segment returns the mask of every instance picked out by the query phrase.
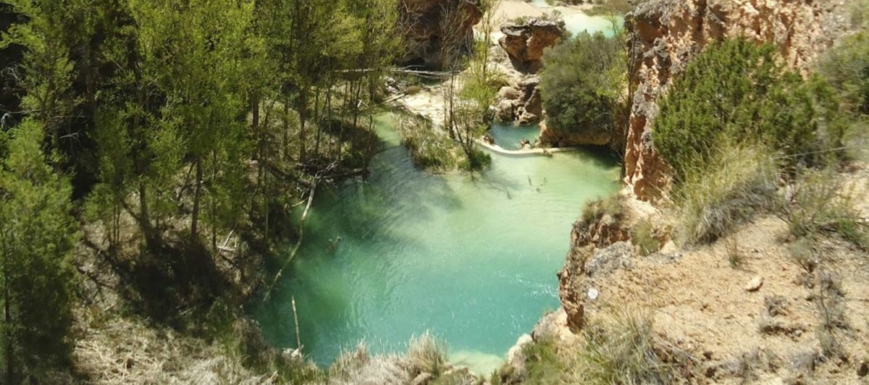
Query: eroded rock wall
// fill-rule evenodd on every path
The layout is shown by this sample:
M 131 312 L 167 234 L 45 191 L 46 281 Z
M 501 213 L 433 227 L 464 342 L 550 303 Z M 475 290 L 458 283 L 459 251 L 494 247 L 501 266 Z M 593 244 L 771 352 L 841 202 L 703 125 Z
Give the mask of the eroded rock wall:
M 554 46 L 565 34 L 564 21 L 533 19 L 526 23 L 509 23 L 502 25 L 500 29 L 504 36 L 499 39 L 500 46 L 507 52 L 512 63 L 517 70 L 528 73 L 536 73 L 543 67 L 542 58 L 545 49 Z
M 684 70 L 688 62 L 708 44 L 725 38 L 742 36 L 755 41 L 775 43 L 787 65 L 805 74 L 816 56 L 825 50 L 841 32 L 844 23 L 839 11 L 845 2 L 840 0 L 660 0 L 640 5 L 625 18 L 628 30 L 629 56 L 632 67 L 633 104 L 629 123 L 625 150 L 626 184 L 640 200 L 656 200 L 669 188 L 671 173 L 665 161 L 655 152 L 653 144 L 653 124 L 658 106 L 658 99 L 665 93 L 673 78 Z
M 438 68 L 443 66 L 443 48 L 449 48 L 455 52 L 470 51 L 473 46 L 473 27 L 482 19 L 483 10 L 478 0 L 399 0 L 399 21 L 405 41 L 406 51 L 404 61 L 411 63 L 416 62 L 424 63 L 427 67 Z

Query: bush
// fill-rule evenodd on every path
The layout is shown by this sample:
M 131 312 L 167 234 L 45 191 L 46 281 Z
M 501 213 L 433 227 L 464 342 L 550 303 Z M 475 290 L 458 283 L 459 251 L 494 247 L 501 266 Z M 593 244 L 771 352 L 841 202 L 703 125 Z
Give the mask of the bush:
M 679 241 L 684 244 L 693 244 L 701 242 L 712 242 L 729 232 L 734 226 L 746 222 L 759 210 L 773 207 L 779 170 L 771 152 L 761 146 L 741 147 L 725 143 L 713 156 L 708 165 L 703 166 L 699 165 L 687 172 L 687 177 L 674 193 L 679 208 L 676 233 Z
M 563 41 L 551 49 L 546 50 L 543 58 L 545 66 L 540 74 L 543 105 L 547 113 L 547 127 L 554 132 L 567 134 L 580 132 L 594 134 L 614 134 L 619 115 L 624 113 L 626 105 L 621 99 L 623 87 L 626 81 L 624 48 L 619 36 L 606 37 L 601 33 L 594 34 L 582 33 L 573 38 Z
M 822 119 L 835 114 L 824 112 L 825 106 L 836 104 L 822 80 L 805 83 L 799 75 L 785 70 L 778 62 L 773 45 L 758 45 L 742 39 L 724 41 L 708 48 L 689 64 L 683 76 L 674 80 L 669 93 L 661 102 L 653 137 L 655 149 L 673 168 L 679 181 L 689 179 L 688 171 L 697 168 L 704 172 L 715 153 L 716 144 L 726 140 L 735 140 L 737 145 L 759 143 L 786 156 L 793 165 L 803 161 L 814 165 L 823 151 L 841 144 L 841 128 Z
M 581 219 L 582 224 L 587 225 L 602 218 L 605 215 L 609 215 L 617 222 L 622 221 L 624 214 L 624 204 L 620 195 L 614 195 L 604 199 L 598 199 L 587 203 L 583 208 Z
M 421 336 L 412 338 L 408 345 L 408 349 L 406 355 L 407 360 L 415 372 L 414 375 L 421 373 L 430 373 L 435 377 L 440 376 L 446 368 L 447 362 L 447 347 L 445 343 L 434 338 L 431 334 L 427 332 Z
M 828 51 L 819 62 L 819 71 L 827 80 L 842 102 L 840 118 L 846 118 L 847 127 L 844 131 L 843 142 L 847 148 L 846 155 L 851 158 L 856 159 L 869 160 L 865 151 L 869 146 L 869 137 L 867 133 L 869 125 L 869 32 L 861 32 L 845 38 L 836 46 Z M 864 11 L 869 15 L 869 1 L 863 1 Z
M 559 356 L 557 341 L 551 337 L 545 337 L 533 343 L 526 344 L 523 348 L 523 354 L 525 358 L 526 382 L 532 384 L 558 384 L 567 383 L 564 378 L 567 365 L 563 358 Z
M 857 211 L 854 207 L 850 197 L 852 191 L 843 191 L 843 186 L 836 176 L 833 170 L 808 170 L 798 175 L 786 193 L 781 208 L 783 218 L 788 224 L 790 232 L 795 238 L 810 237 L 825 232 L 831 232 L 839 234 L 842 238 L 864 249 L 869 249 L 869 231 L 864 224 L 860 222 Z
M 580 353 L 576 372 L 581 378 L 572 383 L 597 384 L 670 384 L 674 379 L 672 368 L 658 355 L 664 350 L 654 336 L 650 315 L 628 309 L 624 309 L 586 331 L 587 341 Z
M 419 168 L 436 171 L 447 171 L 456 169 L 459 165 L 458 158 L 460 151 L 458 144 L 452 141 L 444 135 L 437 133 L 428 120 L 421 117 L 407 116 L 402 118 L 397 126 L 402 142 L 409 150 L 413 163 Z

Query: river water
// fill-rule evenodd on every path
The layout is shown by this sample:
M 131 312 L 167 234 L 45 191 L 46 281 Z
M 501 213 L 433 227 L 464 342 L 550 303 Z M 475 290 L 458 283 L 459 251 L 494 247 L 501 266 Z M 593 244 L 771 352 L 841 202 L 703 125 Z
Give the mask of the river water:
M 473 178 L 466 174 L 437 175 L 417 170 L 391 127 L 392 115 L 382 115 L 378 120 L 378 130 L 386 148 L 373 159 L 371 175 L 367 182 L 352 181 L 319 190 L 305 226 L 305 240 L 293 264 L 267 302 L 260 304 L 254 312 L 268 338 L 279 347 L 294 347 L 296 339 L 290 298 L 296 298 L 304 354 L 322 365 L 328 365 L 342 350 L 364 340 L 374 352 L 403 352 L 409 339 L 428 330 L 448 343 L 452 359 L 481 373 L 493 370 L 521 334 L 528 333 L 543 313 L 558 306 L 556 273 L 563 263 L 568 247 L 570 230 L 585 201 L 615 193 L 619 171 L 610 155 L 584 152 L 558 153 L 553 156 L 510 157 L 493 154 L 491 168 Z M 329 244 L 340 236 L 341 242 L 331 251 Z M 496 141 L 505 137 L 496 133 Z

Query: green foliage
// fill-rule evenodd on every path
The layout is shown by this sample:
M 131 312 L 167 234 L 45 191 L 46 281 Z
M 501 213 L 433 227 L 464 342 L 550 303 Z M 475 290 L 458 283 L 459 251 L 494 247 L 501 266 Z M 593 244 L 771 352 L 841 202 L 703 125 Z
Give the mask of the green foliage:
M 869 33 L 865 29 L 861 32 L 845 37 L 834 47 L 826 52 L 819 62 L 819 71 L 829 83 L 841 101 L 841 105 L 839 109 L 839 118 L 847 119 L 847 127 L 844 131 L 843 140 L 848 157 L 865 161 L 869 159 L 869 152 L 865 149 L 869 148 Z M 869 2 L 863 1 L 854 3 L 863 6 L 862 13 L 869 16 Z
M 436 132 L 429 121 L 423 117 L 405 116 L 399 120 L 398 129 L 402 142 L 408 149 L 415 165 L 419 168 L 436 171 L 449 171 L 457 168 L 459 163 L 458 158 L 458 145 L 443 134 Z
M 558 343 L 555 339 L 551 338 L 543 338 L 539 341 L 527 344 L 523 348 L 523 354 L 525 358 L 525 369 L 527 373 L 527 382 L 531 384 L 550 384 L 565 383 L 563 379 L 568 365 L 564 358 L 559 353 Z
M 836 46 L 828 51 L 820 62 L 819 70 L 830 83 L 840 94 L 844 110 L 851 113 L 869 114 L 869 32 L 861 32 L 844 38 Z
M 820 122 L 825 116 L 822 110 L 828 102 L 822 81 L 805 83 L 799 75 L 784 70 L 777 59 L 775 48 L 770 45 L 758 45 L 742 39 L 717 43 L 708 48 L 691 62 L 683 75 L 674 80 L 669 92 L 660 105 L 660 110 L 655 122 L 654 147 L 672 167 L 680 181 L 687 180 L 692 169 L 704 170 L 715 154 L 715 148 L 724 140 L 734 140 L 738 143 L 759 143 L 788 157 L 793 165 L 799 161 L 817 162 L 823 150 L 840 146 L 841 132 L 835 122 L 828 122 L 829 128 Z
M 601 33 L 594 34 L 582 33 L 571 39 L 565 40 L 544 53 L 545 68 L 540 73 L 543 105 L 548 114 L 547 119 L 547 127 L 557 133 L 568 133 L 581 132 L 611 135 L 616 134 L 618 122 L 627 111 L 627 104 L 623 96 L 623 91 L 626 84 L 626 59 L 620 33 L 608 38 Z
M 774 153 L 761 146 L 742 147 L 725 142 L 720 144 L 706 165 L 696 165 L 696 169 L 689 170 L 685 179 L 675 192 L 678 208 L 676 232 L 677 238 L 682 244 L 692 244 L 702 242 L 711 242 L 726 234 L 734 227 L 752 218 L 757 211 L 773 207 L 779 170 L 774 157 Z
M 42 126 L 32 119 L 26 119 L 21 125 L 5 134 L 10 135 L 8 152 L 0 165 L 0 280 L 3 289 L 0 293 L 2 337 L 0 341 L 0 366 L 5 374 L 3 383 L 39 382 L 40 377 L 70 364 L 70 354 L 73 346 L 69 331 L 72 324 L 72 299 L 71 287 L 73 280 L 71 261 L 73 248 L 78 239 L 76 224 L 71 215 L 72 207 L 70 201 L 71 187 L 68 179 L 57 174 L 49 164 L 41 149 L 44 134 Z

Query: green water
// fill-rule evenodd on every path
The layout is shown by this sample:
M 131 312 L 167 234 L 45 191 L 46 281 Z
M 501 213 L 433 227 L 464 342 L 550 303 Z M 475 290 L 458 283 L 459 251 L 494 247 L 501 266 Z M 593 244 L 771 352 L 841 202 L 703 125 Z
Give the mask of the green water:
M 580 13 L 564 15 L 565 28 L 574 36 L 584 31 L 593 34 L 597 32 L 601 32 L 607 36 L 613 36 L 615 32 L 614 27 L 622 28 L 624 21 L 623 17 L 616 17 L 614 21 L 607 17 L 601 16 L 590 16 Z
M 556 273 L 561 266 L 568 248 L 570 230 L 585 201 L 616 192 L 618 171 L 608 156 L 583 153 L 559 153 L 551 157 L 506 157 L 493 154 L 491 169 L 473 179 L 466 175 L 435 175 L 416 170 L 390 127 L 388 116 L 382 116 L 378 128 L 387 148 L 373 159 L 372 173 L 367 182 L 351 181 L 334 188 L 320 188 L 306 224 L 305 241 L 289 272 L 266 303 L 261 303 L 254 313 L 268 338 L 282 348 L 296 345 L 290 297 L 296 297 L 304 353 L 322 365 L 328 365 L 342 350 L 364 340 L 374 352 L 404 351 L 407 340 L 428 330 L 448 342 L 452 359 L 465 363 L 480 373 L 492 370 L 521 334 L 528 333 L 543 313 L 558 306 Z M 337 250 L 328 251 L 329 239 L 342 238 Z
M 607 36 L 612 36 L 614 33 L 613 25 L 613 20 L 606 16 L 590 16 L 583 13 L 571 12 L 566 14 L 562 15 L 567 30 L 574 36 L 582 31 L 586 31 L 591 34 L 598 32 L 602 32 Z M 532 0 L 531 3 L 534 7 L 548 13 L 553 7 L 548 4 L 546 0 Z M 617 16 L 614 21 L 617 28 L 622 28 L 624 21 L 623 16 Z
M 520 143 L 524 138 L 533 144 L 540 133 L 538 125 L 526 125 L 522 126 L 513 124 L 496 123 L 490 128 L 489 132 L 494 139 L 496 145 L 507 150 L 517 150 L 521 149 Z

